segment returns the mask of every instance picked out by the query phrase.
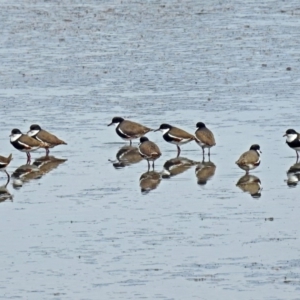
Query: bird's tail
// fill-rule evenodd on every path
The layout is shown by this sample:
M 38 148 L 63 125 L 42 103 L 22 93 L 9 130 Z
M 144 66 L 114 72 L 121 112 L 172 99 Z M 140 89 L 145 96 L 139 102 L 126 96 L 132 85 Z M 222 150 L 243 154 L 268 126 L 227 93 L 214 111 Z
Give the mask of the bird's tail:
M 12 154 L 10 154 L 7 158 L 8 164 L 12 159 Z

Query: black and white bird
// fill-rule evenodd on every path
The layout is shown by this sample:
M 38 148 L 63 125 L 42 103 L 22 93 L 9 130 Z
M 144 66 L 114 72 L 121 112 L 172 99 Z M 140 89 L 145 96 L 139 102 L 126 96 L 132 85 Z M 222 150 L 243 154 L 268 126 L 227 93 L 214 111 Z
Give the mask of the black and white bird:
M 169 143 L 174 144 L 177 146 L 177 156 L 178 158 L 181 152 L 180 146 L 184 144 L 188 143 L 196 139 L 195 138 L 195 137 L 187 132 L 179 128 L 173 126 L 169 124 L 161 124 L 159 128 L 153 131 L 159 131 L 163 132 L 163 137 L 165 141 Z
M 285 137 L 286 137 L 286 142 L 290 148 L 291 148 L 296 151 L 297 159 L 298 162 L 299 156 L 298 151 L 300 151 L 300 134 L 293 129 L 288 129 L 284 135 L 282 136 Z
M 141 137 L 148 133 L 149 132 L 154 130 L 138 123 L 128 120 L 123 119 L 125 118 L 119 117 L 114 117 L 111 122 L 106 126 L 110 126 L 114 124 L 116 127 L 116 132 L 123 140 L 127 141 L 129 140 L 131 146 L 133 138 L 134 139 L 136 139 Z
M 29 136 L 37 140 L 46 144 L 47 144 L 47 147 L 45 147 L 46 151 L 46 157 L 50 156 L 49 155 L 49 148 L 54 148 L 55 146 L 62 145 L 66 145 L 68 144 L 51 133 L 43 129 L 37 124 L 32 124 L 30 127 L 30 129 L 27 134 Z
M 29 136 L 24 134 L 18 129 L 13 129 L 11 132 L 10 139 L 10 143 L 18 150 L 22 152 L 26 152 L 27 156 L 27 163 L 28 165 L 31 161 L 31 157 L 30 152 L 34 151 L 40 148 L 46 148 L 49 146 L 48 145 Z

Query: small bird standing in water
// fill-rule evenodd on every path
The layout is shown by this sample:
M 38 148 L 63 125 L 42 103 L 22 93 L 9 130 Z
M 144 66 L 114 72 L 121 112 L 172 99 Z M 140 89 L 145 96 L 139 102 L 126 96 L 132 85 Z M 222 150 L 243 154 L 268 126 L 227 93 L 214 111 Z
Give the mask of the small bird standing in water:
M 203 154 L 203 158 L 205 154 L 205 148 L 208 148 L 208 156 L 210 156 L 210 148 L 216 145 L 214 136 L 212 132 L 206 127 L 204 123 L 200 122 L 199 121 L 196 125 L 197 129 L 198 128 L 195 133 L 196 139 L 196 143 L 202 148 Z
M 159 128 L 153 131 L 162 131 L 163 133 L 163 137 L 165 141 L 176 145 L 177 147 L 178 152 L 177 153 L 177 157 L 179 157 L 181 150 L 179 146 L 195 140 L 195 137 L 187 132 L 179 128 L 172 126 L 168 124 L 161 124 Z
M 242 169 L 246 171 L 246 174 L 248 174 L 250 169 L 251 170 L 254 169 L 260 165 L 260 156 L 261 152 L 260 150 L 260 146 L 256 144 L 253 144 L 247 152 L 243 153 L 240 157 L 236 162 L 237 165 Z
M 27 135 L 23 134 L 22 133 L 19 129 L 13 129 L 11 132 L 10 139 L 10 143 L 18 150 L 22 152 L 26 152 L 27 156 L 27 163 L 28 165 L 31 161 L 31 157 L 30 152 L 34 151 L 40 148 L 45 148 L 49 146 L 43 142 L 37 140 Z
M 286 142 L 289 147 L 296 151 L 297 160 L 298 162 L 299 156 L 298 151 L 300 151 L 300 134 L 293 129 L 288 129 L 284 135 L 282 136 L 285 137 L 286 137 Z
M 30 129 L 27 134 L 29 136 L 37 140 L 38 141 L 45 143 L 47 146 L 45 147 L 46 151 L 46 157 L 50 156 L 49 155 L 49 148 L 54 148 L 55 146 L 62 145 L 66 145 L 68 144 L 54 135 L 44 130 L 37 124 L 32 124 L 30 127 Z
M 149 161 L 153 161 L 152 166 L 153 170 L 154 170 L 154 161 L 160 157 L 161 156 L 161 152 L 158 146 L 153 142 L 149 141 L 150 140 L 146 137 L 141 137 L 139 147 L 138 147 L 140 155 L 145 159 L 147 160 L 148 164 L 148 172 L 150 169 L 150 165 Z
M 132 140 L 135 139 L 139 138 L 143 136 L 147 133 L 154 130 L 135 122 L 128 120 L 123 119 L 125 118 L 118 117 L 114 117 L 111 122 L 111 123 L 106 126 L 111 126 L 113 123 L 116 127 L 116 132 L 122 139 L 126 141 L 130 140 L 130 145 L 132 144 Z

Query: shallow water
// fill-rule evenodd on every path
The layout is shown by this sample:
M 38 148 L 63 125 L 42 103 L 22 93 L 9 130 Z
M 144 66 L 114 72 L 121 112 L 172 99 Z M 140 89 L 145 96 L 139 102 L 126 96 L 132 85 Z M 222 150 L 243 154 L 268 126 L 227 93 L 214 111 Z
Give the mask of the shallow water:
M 140 1 L 67 1 L 61 2 L 37 1 L 1 1 L 2 32 L 0 40 L 1 155 L 13 154 L 13 160 L 8 168 L 10 174 L 26 163 L 26 155 L 10 146 L 8 135 L 15 126 L 26 133 L 31 123 L 38 123 L 66 141 L 68 145 L 52 149 L 51 155 L 67 161 L 46 166 L 36 163 L 36 170 L 21 178 L 14 176 L 6 188 L 10 194 L 1 202 L 0 217 L 2 246 L 0 250 L 0 299 L 160 299 L 291 299 L 299 299 L 300 282 L 299 265 L 299 189 L 296 174 L 286 174 L 295 161 L 295 153 L 287 147 L 282 136 L 287 128 L 297 128 L 299 88 L 299 6 L 297 1 L 266 1 L 259 3 L 252 1 L 183 1 L 148 2 Z M 202 158 L 201 149 L 194 143 L 183 145 L 181 155 L 186 163 L 172 170 L 171 176 L 157 179 L 157 174 L 141 183 L 140 178 L 147 170 L 147 162 L 130 155 L 125 162 L 115 163 L 117 152 L 126 145 L 107 124 L 116 114 L 156 129 L 164 121 L 194 133 L 196 122 L 203 121 L 215 133 L 217 145 L 212 150 L 211 160 L 215 167 L 214 172 L 201 173 L 208 177 L 206 185 L 199 185 L 195 170 Z M 260 143 L 262 152 L 262 164 L 250 174 L 260 179 L 261 186 L 236 187 L 237 182 L 245 174 L 233 162 L 254 143 Z M 159 145 L 163 155 L 156 162 L 155 170 L 161 173 L 165 164 L 176 156 L 176 146 L 165 143 L 160 133 L 149 133 L 148 137 Z M 40 150 L 32 154 L 33 162 L 45 154 Z M 5 173 L 0 176 L 0 185 L 6 185 Z

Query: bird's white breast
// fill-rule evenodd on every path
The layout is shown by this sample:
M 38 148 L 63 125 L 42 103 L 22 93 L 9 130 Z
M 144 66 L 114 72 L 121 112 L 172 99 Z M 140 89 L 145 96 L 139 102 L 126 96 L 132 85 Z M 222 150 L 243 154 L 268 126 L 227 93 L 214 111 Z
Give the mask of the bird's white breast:
M 164 134 L 170 131 L 170 128 L 166 128 L 168 129 L 160 129 L 161 133 L 162 131 L 163 133 Z
M 299 135 L 295 134 L 288 134 L 286 138 L 286 141 L 290 143 L 291 142 L 293 142 L 296 138 L 297 140 L 297 136 Z
M 27 135 L 31 137 L 37 135 L 39 131 L 40 130 L 31 130 L 29 131 L 28 131 Z
M 10 136 L 10 141 L 13 142 L 14 142 L 19 139 L 22 135 L 23 134 L 14 134 Z

